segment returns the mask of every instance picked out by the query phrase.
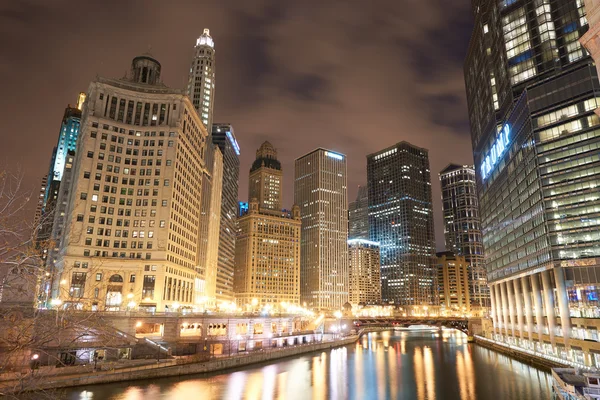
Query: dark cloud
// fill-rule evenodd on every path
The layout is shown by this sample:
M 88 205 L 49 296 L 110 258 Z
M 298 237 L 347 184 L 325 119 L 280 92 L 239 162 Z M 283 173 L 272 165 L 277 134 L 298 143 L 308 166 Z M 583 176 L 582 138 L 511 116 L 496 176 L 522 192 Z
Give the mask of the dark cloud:
M 470 8 L 468 0 L 338 1 L 309 0 L 297 1 L 266 0 L 252 1 L 126 1 L 80 2 L 40 1 L 0 2 L 0 77 L 3 89 L 0 104 L 3 125 L 0 161 L 9 165 L 21 165 L 31 187 L 35 186 L 46 171 L 64 108 L 97 75 L 121 77 L 129 67 L 131 58 L 148 50 L 163 64 L 163 82 L 172 87 L 185 87 L 194 41 L 207 26 L 216 42 L 217 65 L 215 121 L 227 121 L 233 124 L 242 149 L 240 199 L 247 198 L 247 174 L 256 149 L 264 140 L 269 140 L 278 148 L 284 169 L 285 203 L 291 205 L 293 198 L 293 160 L 317 147 L 330 148 L 348 155 L 350 199 L 356 195 L 356 186 L 366 180 L 366 155 L 402 140 L 430 149 L 438 247 L 444 246 L 438 173 L 449 162 L 472 163 L 463 80 L 462 65 L 470 30 Z

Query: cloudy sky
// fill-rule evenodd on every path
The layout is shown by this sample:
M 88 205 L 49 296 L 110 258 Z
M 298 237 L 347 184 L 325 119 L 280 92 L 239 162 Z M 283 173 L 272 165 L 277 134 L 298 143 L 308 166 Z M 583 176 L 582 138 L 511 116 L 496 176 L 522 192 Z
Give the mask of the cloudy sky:
M 75 101 L 78 92 L 85 91 L 94 76 L 123 77 L 133 57 L 148 51 L 162 63 L 162 80 L 170 87 L 184 87 L 194 44 L 204 28 L 209 28 L 214 39 L 217 57 L 215 122 L 232 122 L 241 147 L 240 200 L 247 197 L 247 175 L 257 147 L 266 139 L 277 147 L 284 169 L 284 204 L 289 207 L 293 199 L 293 160 L 319 146 L 347 154 L 350 201 L 356 196 L 356 186 L 366 181 L 366 155 L 403 140 L 428 149 L 432 173 L 437 246 L 443 249 L 443 233 L 438 172 L 450 162 L 472 163 L 462 66 L 472 24 L 469 0 L 401 0 L 377 1 L 293 0 L 147 1 L 106 0 L 100 1 L 22 0 L 0 2 L 0 118 L 0 164 L 10 168 L 22 167 L 27 185 L 34 188 L 46 172 L 65 106 Z

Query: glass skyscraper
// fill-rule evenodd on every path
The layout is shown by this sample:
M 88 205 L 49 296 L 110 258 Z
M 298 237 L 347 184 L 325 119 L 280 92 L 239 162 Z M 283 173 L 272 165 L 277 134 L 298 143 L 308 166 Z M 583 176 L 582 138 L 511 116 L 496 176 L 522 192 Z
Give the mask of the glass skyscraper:
M 362 239 L 369 240 L 368 208 L 368 188 L 366 185 L 358 186 L 358 193 L 355 201 L 349 203 L 349 230 L 348 237 L 351 239 Z
M 436 265 L 431 184 L 428 151 L 406 142 L 400 143 L 367 156 L 367 172 L 370 240 L 380 244 L 382 300 L 404 306 L 423 306 L 436 305 L 437 299 L 435 292 Z
M 600 120 L 594 113 L 600 99 L 600 87 L 593 61 L 578 40 L 588 29 L 583 0 L 558 1 L 540 0 L 473 1 L 475 24 L 465 64 L 465 77 L 473 146 L 487 274 L 490 286 L 495 340 L 524 348 L 543 356 L 554 356 L 576 365 L 600 366 L 597 319 L 600 315 L 600 197 L 597 192 L 600 181 Z

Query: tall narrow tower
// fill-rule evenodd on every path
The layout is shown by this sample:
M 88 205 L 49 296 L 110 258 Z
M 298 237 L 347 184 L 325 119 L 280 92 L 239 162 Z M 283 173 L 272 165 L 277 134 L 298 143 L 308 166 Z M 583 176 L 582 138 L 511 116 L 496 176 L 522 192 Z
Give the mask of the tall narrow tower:
M 277 158 L 277 152 L 270 142 L 265 141 L 256 152 L 256 159 L 251 166 L 249 178 L 249 196 L 248 200 L 256 199 L 261 210 L 281 211 L 282 205 L 281 197 L 282 195 L 281 189 L 282 175 L 283 173 L 281 165 Z
M 473 306 L 480 307 L 489 307 L 489 290 L 486 276 L 481 229 L 479 215 L 479 204 L 476 189 L 475 170 L 472 166 L 449 164 L 439 175 L 442 192 L 445 240 L 446 250 L 458 256 L 463 256 L 468 264 L 470 297 Z
M 191 100 L 208 132 L 212 132 L 212 123 L 214 103 L 215 81 L 215 55 L 214 42 L 209 33 L 209 29 L 204 29 L 203 33 L 197 40 L 194 50 L 194 55 L 190 69 L 188 85 L 188 94 Z

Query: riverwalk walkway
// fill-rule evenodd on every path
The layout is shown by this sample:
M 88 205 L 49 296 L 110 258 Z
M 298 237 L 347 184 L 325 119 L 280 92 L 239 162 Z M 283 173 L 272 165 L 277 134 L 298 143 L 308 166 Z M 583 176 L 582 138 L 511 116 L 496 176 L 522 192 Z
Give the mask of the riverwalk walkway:
M 116 363 L 110 364 L 110 369 L 105 369 L 109 364 L 105 364 L 101 370 L 94 370 L 93 365 L 58 368 L 51 368 L 29 371 L 25 374 L 21 373 L 12 373 L 0 374 L 0 397 L 5 394 L 32 391 L 44 390 L 145 379 L 152 379 L 214 372 L 234 368 L 238 368 L 282 358 L 348 345 L 356 342 L 359 337 L 368 330 L 364 330 L 357 334 L 333 340 L 328 340 L 279 348 L 264 349 L 227 356 L 215 357 L 205 361 L 194 360 L 192 356 L 151 362 L 147 360 L 134 360 L 124 363 Z M 370 331 L 382 329 L 367 329 Z

